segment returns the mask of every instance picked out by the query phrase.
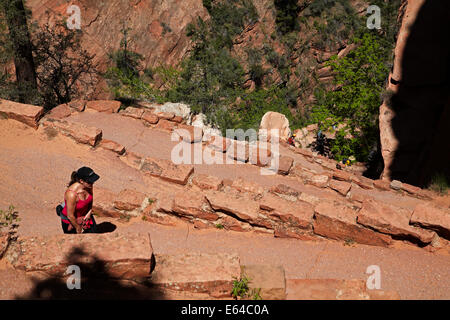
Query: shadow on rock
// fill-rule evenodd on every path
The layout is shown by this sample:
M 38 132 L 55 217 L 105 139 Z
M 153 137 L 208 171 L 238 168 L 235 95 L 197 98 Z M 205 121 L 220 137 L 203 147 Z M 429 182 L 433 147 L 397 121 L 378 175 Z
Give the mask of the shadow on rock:
M 17 296 L 14 298 L 20 300 L 27 299 L 51 300 L 86 299 L 95 300 L 118 299 L 149 300 L 164 300 L 164 293 L 151 282 L 151 278 L 129 280 L 119 279 L 109 272 L 106 262 L 93 255 L 86 253 L 82 247 L 77 247 L 72 249 L 67 258 L 67 266 L 75 266 L 79 267 L 79 278 L 75 269 L 69 269 L 69 273 L 42 277 L 33 277 L 34 286 L 29 293 L 23 296 Z M 152 255 L 152 262 L 149 266 L 149 272 L 151 272 L 150 267 L 154 268 L 155 261 Z
M 110 222 L 103 222 L 98 224 L 97 225 L 97 233 L 110 233 L 116 230 L 117 226 Z

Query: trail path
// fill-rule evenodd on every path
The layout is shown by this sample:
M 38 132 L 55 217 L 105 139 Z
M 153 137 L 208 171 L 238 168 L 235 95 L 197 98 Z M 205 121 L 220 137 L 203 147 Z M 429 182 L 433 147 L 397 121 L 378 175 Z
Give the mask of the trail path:
M 173 228 L 145 222 L 137 218 L 126 223 L 102 217 L 97 222 L 109 221 L 117 226 L 117 232 L 150 232 L 155 252 L 234 252 L 239 254 L 242 263 L 257 263 L 280 264 L 285 268 L 287 278 L 304 278 L 367 279 L 366 268 L 372 264 L 381 268 L 381 289 L 398 291 L 402 299 L 450 299 L 450 257 L 447 252 L 430 253 L 422 249 L 407 245 L 396 248 L 385 248 L 361 245 L 348 246 L 332 241 L 318 241 L 314 242 L 276 238 L 270 235 L 251 232 L 243 233 L 221 230 L 198 230 L 183 222 Z M 91 166 L 101 177 L 97 185 L 119 193 L 125 186 L 145 193 L 147 184 L 138 171 L 129 167 L 110 152 L 100 149 L 92 150 L 89 146 L 77 144 L 68 138 L 58 135 L 49 139 L 43 131 L 37 131 L 13 120 L 0 120 L 0 175 L 2 182 L 0 186 L 0 209 L 13 204 L 20 213 L 19 235 L 54 234 L 62 233 L 60 223 L 53 209 L 61 200 L 71 172 L 83 165 Z M 169 133 L 147 128 L 138 121 L 116 115 L 94 114 L 86 113 L 73 116 L 71 120 L 102 128 L 104 138 L 114 140 L 124 145 L 128 150 L 152 157 L 169 159 L 171 149 L 176 142 L 171 142 Z M 242 177 L 265 186 L 284 183 L 300 190 L 309 186 L 300 186 L 288 177 L 277 176 L 261 176 L 257 167 L 249 165 L 229 166 L 196 165 L 195 171 L 230 179 Z M 31 281 L 25 275 L 13 272 L 5 266 L 0 266 L 0 298 L 4 299 L 29 290 Z M 287 150 L 281 151 L 294 157 L 299 156 Z M 411 199 L 405 206 L 413 205 L 415 200 Z M 305 161 L 305 167 L 315 165 Z M 388 202 L 389 195 L 384 195 Z

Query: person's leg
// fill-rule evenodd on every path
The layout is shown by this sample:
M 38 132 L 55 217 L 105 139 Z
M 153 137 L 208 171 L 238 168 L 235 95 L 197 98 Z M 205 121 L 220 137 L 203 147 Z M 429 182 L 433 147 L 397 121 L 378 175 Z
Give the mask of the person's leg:
M 72 228 L 72 230 L 68 231 L 69 224 L 65 223 L 62 221 L 61 221 L 63 232 L 66 234 L 72 234 L 76 233 L 76 232 L 75 228 Z

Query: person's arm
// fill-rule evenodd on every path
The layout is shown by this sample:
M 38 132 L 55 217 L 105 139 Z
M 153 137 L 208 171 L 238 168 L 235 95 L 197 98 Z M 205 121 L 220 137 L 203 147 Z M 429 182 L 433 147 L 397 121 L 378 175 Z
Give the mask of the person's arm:
M 67 215 L 67 216 L 73 227 L 75 227 L 77 233 L 82 233 L 82 226 L 77 223 L 75 215 L 76 200 L 76 196 L 75 192 L 67 192 L 66 195 Z

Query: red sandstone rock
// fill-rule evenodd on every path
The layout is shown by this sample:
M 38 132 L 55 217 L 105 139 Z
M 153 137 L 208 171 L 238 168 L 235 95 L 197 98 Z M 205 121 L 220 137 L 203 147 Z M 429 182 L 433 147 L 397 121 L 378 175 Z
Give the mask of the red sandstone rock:
M 410 220 L 410 224 L 421 226 L 421 227 L 433 230 L 443 237 L 450 240 L 450 211 L 443 208 L 438 208 L 430 204 L 425 203 L 421 203 L 415 207 Z
M 400 296 L 395 291 L 369 290 L 366 288 L 366 284 L 364 280 L 359 280 L 355 279 L 351 280 L 327 279 L 290 279 L 286 281 L 286 290 L 287 300 L 376 300 L 380 299 L 385 300 L 399 300 Z
M 156 254 L 156 266 L 152 276 L 152 284 L 156 286 L 179 291 L 206 293 L 216 298 L 223 297 L 231 297 L 231 293 L 233 285 L 233 281 L 240 276 L 240 265 L 238 255 L 225 254 L 187 253 L 189 254 L 178 254 L 170 255 Z
M 286 297 L 286 284 L 284 268 L 282 266 L 274 265 L 265 265 L 247 264 L 241 266 L 241 275 L 245 275 L 249 279 L 248 286 L 250 290 L 255 289 L 259 290 L 260 297 L 264 300 L 284 300 Z
M 339 181 L 337 180 L 331 179 L 328 185 L 330 188 L 336 191 L 341 194 L 341 195 L 346 196 L 349 191 L 351 187 L 351 184 L 347 182 L 343 181 Z
M 172 132 L 173 129 L 176 128 L 177 123 L 164 119 L 160 119 L 157 124 L 156 127 L 158 129 L 170 132 Z
M 381 190 L 388 191 L 390 190 L 390 183 L 389 181 L 378 179 L 380 180 L 374 180 L 374 182 L 373 182 L 375 187 Z
M 240 178 L 234 180 L 231 186 L 231 188 L 235 189 L 241 192 L 248 192 L 256 194 L 260 194 L 260 195 L 264 193 L 264 188 L 256 183 L 249 181 L 245 180 L 241 177 L 238 177 Z
M 157 159 L 149 158 L 145 158 L 142 165 L 140 169 L 143 173 L 158 177 L 167 181 L 179 184 L 185 185 L 193 172 L 195 168 L 191 165 L 183 165 L 185 164 L 176 165 L 170 160 Z
M 353 210 L 340 203 L 324 201 L 318 204 L 315 209 L 314 233 L 328 238 L 345 241 L 350 240 L 363 244 L 382 246 L 387 247 L 391 242 L 391 238 L 388 236 L 366 228 L 356 223 L 356 219 L 357 213 Z
M 150 270 L 154 266 L 152 260 L 153 251 L 149 234 L 138 234 L 132 233 L 122 234 L 115 232 L 114 233 L 69 235 L 65 234 L 47 236 L 21 237 L 18 242 L 18 257 L 12 263 L 15 268 L 29 272 L 40 271 L 56 277 L 63 277 L 69 265 L 86 264 L 91 265 L 91 269 L 95 270 L 95 264 L 101 263 L 106 273 L 98 274 L 98 278 L 106 276 L 123 279 L 131 279 L 144 278 L 150 276 Z M 83 253 L 78 255 L 72 252 L 80 248 Z
M 27 125 L 34 128 L 38 128 L 38 122 L 44 113 L 44 108 L 32 105 L 23 104 L 11 101 L 0 99 L 0 115 L 3 115 L 10 119 L 14 119 Z
M 246 229 L 246 226 L 240 221 L 230 216 L 225 216 L 221 218 L 220 223 L 221 224 L 223 225 L 226 230 L 230 230 L 239 232 L 243 232 L 247 231 L 248 227 Z
M 283 175 L 287 175 L 289 172 L 293 164 L 293 158 L 288 156 L 280 156 L 279 161 L 278 173 Z
M 195 185 L 202 189 L 206 190 L 210 189 L 216 191 L 220 189 L 223 183 L 224 182 L 220 179 L 214 176 L 210 176 L 205 174 L 198 174 L 193 177 L 192 182 Z
M 176 115 L 172 112 L 161 112 L 157 113 L 157 115 L 159 119 L 172 120 L 175 116 Z
M 115 208 L 120 210 L 131 211 L 142 207 L 143 203 L 146 198 L 146 195 L 140 192 L 134 190 L 126 189 L 122 190 L 116 198 L 114 202 L 114 206 Z
M 373 184 L 373 180 L 367 178 L 363 176 L 354 176 L 354 174 L 351 178 L 351 181 L 359 186 L 364 189 L 372 189 L 374 188 Z
M 185 216 L 213 221 L 218 220 L 218 215 L 210 210 L 208 207 L 205 196 L 203 194 L 193 191 L 182 191 L 175 195 L 173 204 L 172 211 L 180 215 Z
M 307 183 L 315 186 L 321 188 L 326 188 L 328 185 L 329 177 L 326 175 L 313 175 L 312 177 L 306 180 Z
M 339 170 L 334 170 L 332 174 L 332 178 L 341 181 L 347 181 L 347 182 L 351 181 L 351 174 L 345 171 Z
M 73 100 L 66 104 L 69 106 L 69 107 L 79 112 L 83 112 L 85 108 L 87 101 L 85 100 Z
M 121 102 L 120 101 L 110 100 L 97 100 L 93 101 L 88 101 L 86 104 L 86 109 L 91 109 L 95 110 L 99 112 L 113 113 L 117 113 L 119 110 L 121 106 Z
M 178 125 L 176 129 L 174 129 L 174 132 L 184 141 L 190 143 L 194 143 L 201 142 L 203 137 L 203 132 L 202 128 L 191 126 L 180 124 L 182 125 Z
M 273 193 L 286 195 L 288 196 L 297 197 L 299 196 L 299 192 L 292 188 L 284 184 L 279 184 L 275 186 L 272 186 L 269 191 Z
M 125 152 L 125 147 L 122 145 L 114 141 L 105 139 L 102 139 L 99 144 L 99 148 L 100 147 L 104 149 L 112 151 L 120 155 L 123 155 Z
M 145 111 L 145 109 L 133 107 L 127 107 L 127 108 L 119 112 L 119 114 L 137 119 L 141 119 Z
M 64 135 L 68 136 L 72 138 L 76 141 L 83 144 L 88 144 L 94 146 L 101 140 L 102 136 L 102 132 L 100 129 L 93 127 L 89 127 L 81 123 L 76 123 L 64 120 L 59 120 L 47 119 L 42 122 L 43 127 L 52 127 L 60 133 Z
M 117 196 L 116 194 L 109 190 L 97 187 L 94 187 L 94 199 L 92 208 L 92 212 L 98 216 L 111 217 L 120 218 L 121 214 L 113 205 L 115 200 Z
M 260 201 L 260 208 L 269 211 L 267 215 L 273 219 L 278 219 L 290 226 L 297 227 L 305 229 L 311 229 L 312 220 L 314 215 L 314 211 L 313 207 L 309 204 L 305 202 L 301 201 L 292 201 L 286 200 L 270 193 L 266 193 Z
M 361 224 L 390 235 L 408 239 L 411 238 L 418 240 L 426 244 L 431 242 L 433 238 L 433 232 L 408 225 L 412 214 L 409 210 L 400 207 L 396 207 L 374 200 L 368 199 L 363 202 L 361 210 L 359 211 L 357 221 Z
M 133 152 L 127 151 L 125 155 L 120 157 L 120 158 L 124 163 L 133 168 L 140 170 L 141 167 L 143 162 L 143 157 Z
M 308 158 L 312 158 L 314 156 L 312 152 L 306 149 L 299 148 L 295 148 L 294 151 L 294 152 L 302 155 Z
M 46 116 L 48 118 L 57 119 L 57 120 L 65 118 L 70 116 L 72 112 L 72 109 L 67 105 L 69 104 L 62 104 L 53 108 Z
M 141 119 L 151 124 L 157 124 L 159 120 L 158 116 L 154 114 L 155 113 L 149 111 L 145 111 L 142 116 Z
M 221 192 L 209 192 L 205 195 L 210 204 L 213 209 L 217 211 L 223 211 L 227 213 L 230 213 L 236 216 L 240 219 L 248 222 L 253 224 L 260 225 L 262 224 L 261 219 L 259 216 L 259 204 L 251 198 L 243 194 L 237 194 L 231 193 L 229 194 Z
M 171 121 L 178 123 L 182 123 L 184 119 L 182 119 L 184 118 L 180 116 L 176 116 L 172 118 Z

